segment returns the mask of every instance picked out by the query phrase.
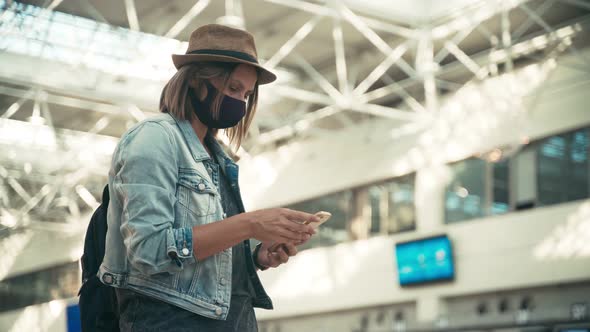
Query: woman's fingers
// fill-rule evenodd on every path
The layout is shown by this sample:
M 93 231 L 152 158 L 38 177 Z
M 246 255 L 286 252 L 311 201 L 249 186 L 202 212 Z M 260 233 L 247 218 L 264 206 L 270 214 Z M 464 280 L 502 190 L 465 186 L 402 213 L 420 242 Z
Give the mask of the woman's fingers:
M 288 243 L 276 243 L 272 245 L 267 249 L 270 252 L 279 252 L 277 251 L 282 250 L 289 256 L 294 256 L 297 254 L 298 250 L 296 246 L 296 244 Z
M 295 245 L 294 245 L 290 243 L 286 243 L 280 248 L 285 251 L 285 253 L 289 256 L 294 256 L 297 254 L 298 250 Z
M 310 222 L 319 222 L 319 218 L 317 216 L 301 211 L 293 210 L 289 209 L 285 209 L 284 213 L 289 220 L 299 223 Z
M 295 256 L 298 252 L 297 247 L 292 243 L 285 242 L 287 243 L 280 243 L 266 244 L 265 247 L 268 246 L 266 250 L 266 265 L 273 267 L 277 267 L 280 265 L 288 262 L 290 256 Z
M 280 248 L 278 252 L 279 256 L 279 260 L 281 263 L 285 263 L 289 260 L 289 256 L 287 254 L 284 250 L 283 248 Z
M 274 242 L 297 242 L 302 241 L 305 237 L 303 233 L 296 232 L 289 229 L 283 228 L 279 228 L 277 231 L 280 240 L 278 239 Z
M 296 243 L 303 243 L 309 239 L 311 235 L 316 233 L 315 229 L 309 225 L 303 224 L 306 221 L 315 222 L 319 218 L 309 213 L 283 208 L 260 210 L 255 212 L 254 217 L 256 224 L 254 231 L 253 237 L 261 241 L 285 243 L 287 242 Z
M 311 236 L 311 235 L 315 234 L 315 230 L 311 226 L 299 224 L 288 220 L 284 219 L 282 223 L 283 229 L 279 229 L 279 235 L 283 237 L 287 238 L 292 242 L 299 242 L 308 240 Z
M 271 262 L 271 266 L 275 267 L 281 264 L 288 262 L 289 258 L 289 254 L 288 256 L 286 252 L 285 253 L 284 246 L 280 246 L 277 251 L 273 252 L 269 252 L 269 258 Z
M 290 230 L 290 231 L 300 233 L 315 234 L 315 230 L 312 226 L 303 224 L 293 219 L 290 219 L 287 215 L 284 221 L 284 226 Z

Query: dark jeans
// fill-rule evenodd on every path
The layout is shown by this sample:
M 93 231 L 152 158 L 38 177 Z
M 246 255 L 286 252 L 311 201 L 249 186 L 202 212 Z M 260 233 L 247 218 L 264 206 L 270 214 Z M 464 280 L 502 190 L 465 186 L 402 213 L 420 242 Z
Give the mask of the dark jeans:
M 198 315 L 175 306 L 125 289 L 116 289 L 120 312 L 120 332 L 142 331 L 172 331 L 176 332 L 186 331 L 207 332 L 211 331 L 222 332 L 228 331 L 251 332 L 258 331 L 257 324 L 251 297 L 245 296 L 236 296 L 231 298 L 230 311 L 226 320 L 217 320 Z

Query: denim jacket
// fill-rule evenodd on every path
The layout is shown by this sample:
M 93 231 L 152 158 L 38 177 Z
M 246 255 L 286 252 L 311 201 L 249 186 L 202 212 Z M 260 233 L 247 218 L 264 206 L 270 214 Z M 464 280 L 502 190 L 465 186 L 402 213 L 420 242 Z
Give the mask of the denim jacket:
M 115 287 L 126 288 L 158 299 L 206 317 L 225 320 L 229 311 L 232 283 L 232 247 L 202 260 L 197 260 L 193 254 L 192 226 L 216 222 L 225 218 L 217 185 L 219 176 L 216 170 L 207 170 L 204 161 L 210 158 L 188 121 L 179 120 L 168 114 L 162 114 L 138 123 L 123 135 L 114 152 L 108 181 L 110 197 L 105 257 L 98 273 L 99 279 L 105 284 Z M 238 202 L 240 211 L 245 212 L 238 184 L 238 167 L 224 152 L 214 138 L 208 134 L 207 139 L 212 153 L 217 157 L 221 170 L 227 178 Z M 272 310 L 272 303 L 265 291 L 256 273 L 251 254 L 250 243 L 248 239 L 244 242 L 247 255 L 247 270 L 256 294 L 252 305 Z

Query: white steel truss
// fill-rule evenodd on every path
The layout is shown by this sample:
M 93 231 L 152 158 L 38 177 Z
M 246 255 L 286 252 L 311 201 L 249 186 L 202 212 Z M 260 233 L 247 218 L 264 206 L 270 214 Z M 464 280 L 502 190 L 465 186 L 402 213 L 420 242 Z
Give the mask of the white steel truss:
M 590 15 L 578 15 L 572 21 L 550 24 L 545 18 L 554 6 L 561 5 L 588 11 L 590 7 L 587 2 L 578 0 L 545 0 L 479 1 L 475 6 L 456 10 L 453 17 L 445 17 L 417 26 L 362 15 L 338 1 L 312 2 L 301 0 L 264 0 L 269 3 L 302 13 L 306 18 L 293 34 L 278 43 L 280 47 L 260 62 L 281 74 L 277 83 L 268 87 L 270 94 L 293 101 L 292 114 L 285 119 L 272 117 L 270 127 L 255 123 L 253 133 L 237 155 L 246 155 L 301 136 L 330 134 L 320 123 L 331 117 L 353 126 L 355 117 L 380 117 L 398 127 L 395 135 L 402 136 L 421 130 L 435 118 L 439 109 L 441 93 L 456 91 L 466 82 L 476 81 L 514 70 L 520 60 L 544 61 L 569 51 L 580 54 L 573 40 L 588 30 Z M 0 172 L 0 229 L 24 228 L 31 217 L 40 218 L 50 209 L 61 210 L 66 220 L 75 220 L 94 207 L 100 194 L 97 184 L 105 181 L 109 155 L 91 156 L 78 149 L 68 147 L 67 137 L 90 144 L 104 141 L 100 133 L 123 114 L 131 124 L 150 114 L 133 103 L 126 104 L 92 100 L 92 95 L 65 95 L 57 89 L 47 89 L 37 82 L 30 82 L 30 87 L 17 87 L 11 77 L 0 77 L 0 95 L 16 98 L 0 114 L 0 130 L 23 121 L 23 128 L 48 138 L 44 141 L 32 140 L 36 145 L 28 148 L 35 154 L 46 156 L 50 151 L 65 153 L 60 159 L 77 162 L 74 168 L 54 165 L 53 171 L 42 170 L 36 163 L 25 161 L 30 156 L 15 151 L 5 142 L 0 142 L 2 166 Z M 199 0 L 159 37 L 141 33 L 142 23 L 138 17 L 138 0 L 122 0 L 130 31 L 108 29 L 107 24 L 86 22 L 90 29 L 74 32 L 75 45 L 62 45 L 49 37 L 50 27 L 56 23 L 53 10 L 61 4 L 62 0 L 53 0 L 45 9 L 0 0 L 0 47 L 3 52 L 25 54 L 30 50 L 38 50 L 32 55 L 40 58 L 68 62 L 72 65 L 115 73 L 124 66 L 132 66 L 145 52 L 140 46 L 158 49 L 165 56 L 186 51 L 186 43 L 175 39 L 211 5 L 211 0 Z M 319 24 L 330 23 L 333 58 L 329 66 L 318 63 L 295 49 L 307 39 L 312 39 Z M 77 112 L 96 112 L 100 115 L 79 134 L 55 128 L 52 114 L 58 106 Z M 136 64 L 135 71 L 123 72 L 122 76 L 133 77 L 150 76 L 154 85 L 161 85 L 175 68 L 156 57 Z M 215 20 L 220 23 L 247 28 L 249 21 L 240 0 L 225 0 L 225 14 Z M 351 27 L 364 38 L 364 51 L 355 58 L 344 32 L 346 27 Z M 474 33 L 487 42 L 484 48 L 475 52 L 464 44 Z M 32 104 L 32 116 L 24 121 L 14 120 L 27 102 Z M 108 21 L 88 2 L 84 1 L 90 15 L 98 22 Z M 118 53 L 101 53 L 101 62 L 91 62 L 98 57 L 97 48 L 117 49 Z M 514 10 L 526 16 L 523 22 L 514 22 L 509 19 Z M 587 58 L 584 63 L 570 65 L 587 73 L 590 62 Z M 491 31 L 485 23 L 491 20 L 499 22 L 499 31 Z M 104 38 L 115 40 L 110 48 L 101 43 Z M 100 165 L 97 170 L 87 166 L 89 159 Z M 455 73 L 462 78 L 457 83 L 449 76 Z M 259 49 L 265 47 L 265 40 L 258 40 Z

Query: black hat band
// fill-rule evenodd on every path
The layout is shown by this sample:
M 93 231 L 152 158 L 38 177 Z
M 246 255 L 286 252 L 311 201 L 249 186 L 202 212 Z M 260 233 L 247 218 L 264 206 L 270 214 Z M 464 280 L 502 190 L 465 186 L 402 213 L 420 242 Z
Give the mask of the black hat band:
M 227 56 L 236 58 L 250 62 L 258 64 L 258 60 L 249 54 L 237 51 L 226 50 L 206 49 L 201 49 L 185 53 L 188 54 L 211 55 Z

